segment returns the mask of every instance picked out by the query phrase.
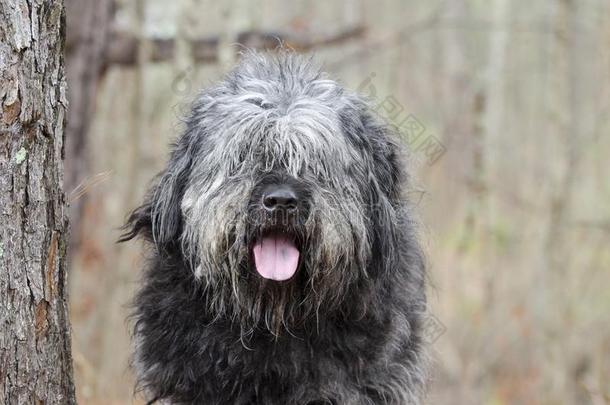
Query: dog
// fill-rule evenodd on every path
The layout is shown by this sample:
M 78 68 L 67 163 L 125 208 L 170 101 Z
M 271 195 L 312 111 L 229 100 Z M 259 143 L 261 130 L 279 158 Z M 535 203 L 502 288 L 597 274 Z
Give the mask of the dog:
M 198 95 L 185 122 L 185 130 L 175 143 L 166 167 L 159 175 L 142 203 L 128 218 L 121 242 L 142 236 L 151 251 L 134 304 L 134 365 L 138 386 L 152 403 L 223 405 L 419 404 L 424 396 L 427 372 L 423 325 L 426 302 L 424 258 L 418 240 L 412 205 L 404 195 L 409 184 L 405 154 L 392 130 L 361 97 L 324 75 L 312 60 L 285 50 L 268 56 L 253 51 L 243 55 L 239 64 L 223 80 Z

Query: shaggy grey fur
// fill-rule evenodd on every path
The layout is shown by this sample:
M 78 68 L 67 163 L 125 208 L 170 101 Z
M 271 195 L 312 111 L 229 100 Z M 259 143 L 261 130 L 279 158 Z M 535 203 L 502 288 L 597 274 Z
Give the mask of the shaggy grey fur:
M 154 249 L 135 303 L 135 363 L 140 385 L 151 398 L 177 403 L 224 404 L 418 404 L 424 390 L 425 366 L 421 326 L 425 305 L 423 261 L 409 205 L 403 194 L 406 180 L 404 161 L 392 134 L 361 98 L 324 76 L 309 60 L 284 52 L 274 57 L 250 53 L 217 85 L 202 92 L 194 104 L 183 135 L 177 141 L 168 164 L 141 207 L 131 214 L 123 241 L 142 234 Z M 253 268 L 252 244 L 271 229 L 289 233 L 297 240 L 301 255 L 297 274 L 285 283 L 261 278 Z M 261 191 L 268 184 L 288 184 L 299 196 L 298 212 L 280 217 L 266 213 L 260 205 Z

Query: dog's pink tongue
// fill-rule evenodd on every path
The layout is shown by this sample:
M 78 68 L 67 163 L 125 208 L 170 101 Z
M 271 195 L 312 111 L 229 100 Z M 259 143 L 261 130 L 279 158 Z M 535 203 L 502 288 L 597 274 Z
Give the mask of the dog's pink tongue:
M 287 280 L 293 276 L 298 266 L 299 252 L 293 241 L 286 237 L 278 235 L 265 237 L 258 241 L 253 247 L 255 266 L 258 273 L 264 278 L 279 281 Z

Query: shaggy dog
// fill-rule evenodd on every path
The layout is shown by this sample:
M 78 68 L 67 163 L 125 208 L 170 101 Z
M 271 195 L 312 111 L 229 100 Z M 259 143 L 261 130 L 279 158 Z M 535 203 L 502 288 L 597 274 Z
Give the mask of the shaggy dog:
M 410 206 L 403 195 L 406 179 L 401 152 L 390 131 L 362 99 L 319 72 L 310 61 L 285 51 L 274 57 L 251 53 L 223 80 L 197 97 L 181 137 L 177 140 L 169 160 L 142 205 L 130 215 L 123 241 L 141 235 L 151 247 L 151 256 L 135 301 L 134 364 L 140 386 L 152 402 L 213 405 L 419 404 L 424 390 L 425 374 L 422 323 L 425 306 L 423 257 L 417 242 Z

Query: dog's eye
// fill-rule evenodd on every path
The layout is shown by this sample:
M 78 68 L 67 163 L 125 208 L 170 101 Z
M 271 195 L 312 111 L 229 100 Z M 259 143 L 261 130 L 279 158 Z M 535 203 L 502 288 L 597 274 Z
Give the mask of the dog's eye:
M 262 100 L 263 99 L 257 98 L 253 98 L 255 99 L 251 99 L 247 100 L 248 102 L 257 106 L 261 108 L 266 110 L 271 108 L 273 106 L 269 103 L 267 103 Z

